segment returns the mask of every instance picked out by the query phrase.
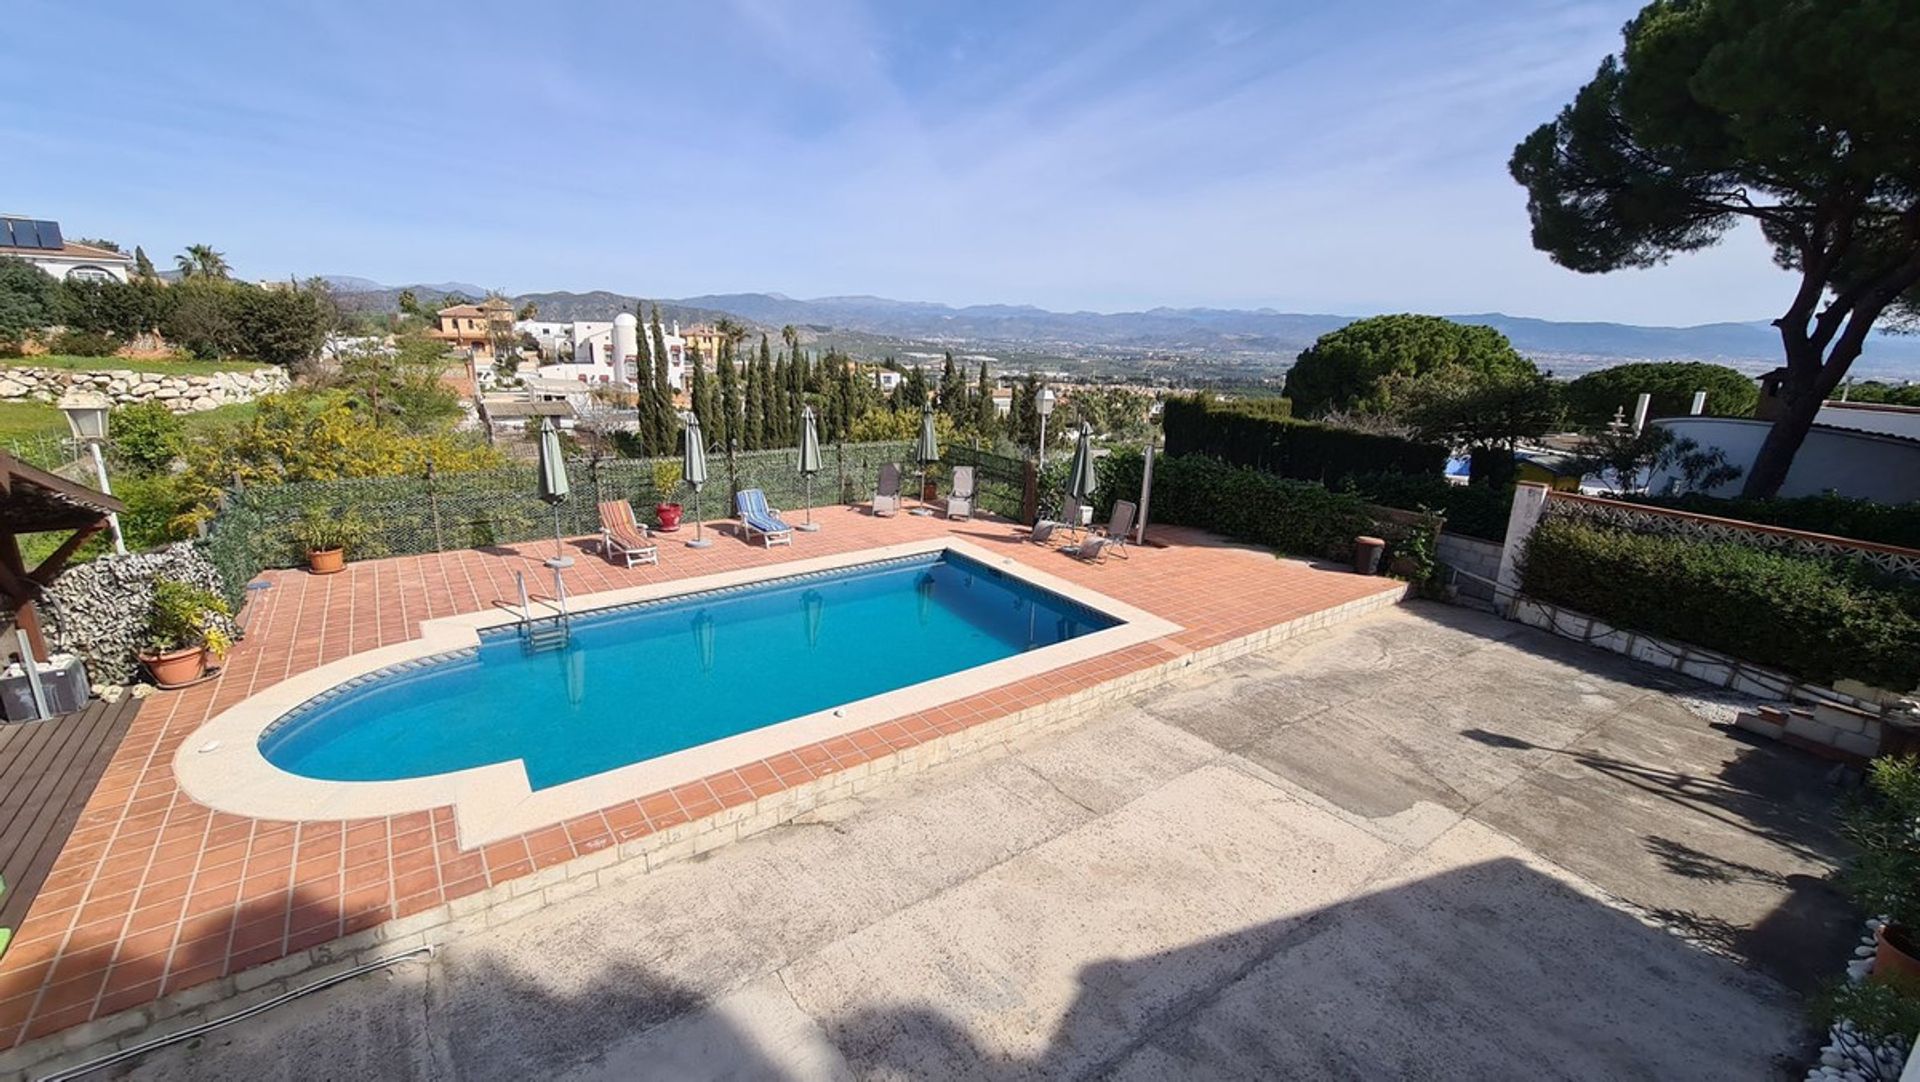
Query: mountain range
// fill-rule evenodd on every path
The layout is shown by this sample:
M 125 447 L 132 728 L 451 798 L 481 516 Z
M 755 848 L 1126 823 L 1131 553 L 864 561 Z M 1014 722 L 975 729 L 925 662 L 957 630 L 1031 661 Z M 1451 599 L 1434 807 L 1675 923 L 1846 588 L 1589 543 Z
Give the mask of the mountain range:
M 1023 305 L 952 306 L 863 295 L 796 299 L 775 293 L 732 293 L 657 301 L 664 319 L 707 323 L 723 315 L 771 331 L 792 323 L 811 338 L 863 352 L 955 351 L 1021 360 L 1097 361 L 1103 369 L 1125 368 L 1129 359 L 1143 363 L 1186 359 L 1253 372 L 1281 369 L 1319 336 L 1352 321 L 1353 315 L 1281 312 L 1273 309 L 1161 308 L 1119 313 L 1059 312 Z M 1758 373 L 1781 363 L 1777 331 L 1764 320 L 1665 328 L 1608 322 L 1564 322 L 1494 313 L 1450 314 L 1455 321 L 1492 326 L 1507 336 L 1518 350 L 1563 375 L 1633 359 L 1711 361 Z M 592 293 L 527 293 L 512 298 L 516 304 L 535 303 L 543 320 L 604 319 L 643 302 L 635 297 L 597 290 Z M 1920 377 L 1920 338 L 1876 334 L 1854 371 L 1860 376 Z M 401 287 L 351 288 L 378 284 L 337 275 L 330 279 L 352 308 L 391 309 Z M 450 290 L 435 285 L 410 286 L 426 302 Z

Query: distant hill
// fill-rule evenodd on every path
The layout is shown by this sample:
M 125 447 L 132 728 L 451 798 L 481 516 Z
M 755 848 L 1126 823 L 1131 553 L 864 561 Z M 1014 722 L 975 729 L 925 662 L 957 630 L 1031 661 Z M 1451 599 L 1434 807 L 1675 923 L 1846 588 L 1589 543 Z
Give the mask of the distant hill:
M 711 322 L 724 314 L 768 332 L 790 324 L 806 329 L 809 339 L 856 345 L 859 352 L 955 349 L 1021 359 L 1099 359 L 1104 370 L 1124 370 L 1135 362 L 1160 366 L 1180 358 L 1253 373 L 1281 370 L 1316 338 L 1360 317 L 1349 315 L 1281 312 L 1271 309 L 1161 308 L 1119 313 L 1057 312 L 1026 305 L 954 306 L 860 295 L 798 299 L 775 293 L 731 293 L 659 301 L 663 318 L 688 323 Z M 1781 364 L 1778 334 L 1767 322 L 1717 323 L 1686 327 L 1654 327 L 1605 322 L 1561 322 L 1495 313 L 1473 313 L 1448 318 L 1492 326 L 1508 336 L 1517 349 L 1564 376 L 1632 359 L 1706 360 L 1757 373 Z M 520 294 L 514 303 L 536 302 L 543 320 L 608 319 L 641 299 L 606 291 Z M 1854 371 L 1861 376 L 1920 378 L 1920 338 L 1876 335 Z M 356 308 L 391 309 L 397 305 L 398 286 L 350 292 L 343 283 L 367 280 L 332 276 L 347 303 Z M 424 300 L 450 291 L 450 286 L 411 286 Z M 471 297 L 485 291 L 457 285 Z

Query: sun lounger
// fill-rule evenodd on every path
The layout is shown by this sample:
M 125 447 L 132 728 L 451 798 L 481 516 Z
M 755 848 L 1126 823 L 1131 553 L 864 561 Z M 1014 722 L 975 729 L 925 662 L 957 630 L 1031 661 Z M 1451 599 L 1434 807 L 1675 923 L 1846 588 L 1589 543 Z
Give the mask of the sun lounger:
M 896 464 L 888 463 L 881 466 L 876 490 L 872 502 L 872 513 L 876 516 L 892 516 L 900 510 L 901 502 L 900 492 L 901 480 L 901 472 Z
M 956 466 L 953 471 L 952 486 L 946 505 L 946 516 L 950 519 L 971 519 L 971 506 L 975 493 L 976 484 L 974 467 L 969 466 Z
M 598 506 L 602 525 L 602 553 L 610 562 L 618 556 L 624 559 L 626 566 L 630 568 L 638 564 L 658 564 L 658 549 L 651 539 L 647 528 L 638 522 L 628 500 L 602 501 Z
M 1132 529 L 1137 506 L 1130 501 L 1117 500 L 1109 521 L 1104 527 L 1098 527 L 1085 539 L 1075 546 L 1069 546 L 1063 550 L 1090 562 L 1103 561 L 1110 552 L 1124 557 L 1128 556 L 1128 537 Z
M 775 511 L 768 506 L 764 492 L 759 488 L 742 490 L 736 497 L 737 509 L 748 540 L 758 534 L 769 549 L 776 544 L 792 544 L 793 528 L 784 522 Z

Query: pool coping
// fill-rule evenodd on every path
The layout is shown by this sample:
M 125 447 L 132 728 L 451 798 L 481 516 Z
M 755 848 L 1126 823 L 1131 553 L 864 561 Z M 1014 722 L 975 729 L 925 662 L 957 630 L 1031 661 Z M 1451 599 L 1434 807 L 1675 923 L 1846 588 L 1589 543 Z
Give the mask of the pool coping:
M 276 767 L 261 754 L 259 737 L 290 712 L 347 682 L 390 668 L 479 647 L 481 633 L 517 624 L 519 615 L 501 608 L 420 621 L 418 637 L 342 658 L 280 681 L 216 715 L 189 734 L 173 757 L 174 774 L 188 797 L 217 810 L 258 819 L 357 819 L 453 807 L 460 846 L 470 848 L 513 837 L 633 798 L 864 729 L 1179 632 L 1180 624 L 951 535 L 571 597 L 575 614 L 836 570 L 892 559 L 951 551 L 1123 622 L 1112 628 L 540 790 L 532 789 L 520 759 L 420 778 L 389 781 L 332 781 L 304 777 Z

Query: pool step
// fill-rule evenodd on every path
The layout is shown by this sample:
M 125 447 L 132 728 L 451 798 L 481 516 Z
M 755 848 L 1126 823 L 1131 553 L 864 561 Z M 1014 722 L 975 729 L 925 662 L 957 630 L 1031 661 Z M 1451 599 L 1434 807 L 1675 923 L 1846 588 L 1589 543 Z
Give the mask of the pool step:
M 562 621 L 553 622 L 529 627 L 523 635 L 523 648 L 528 653 L 542 653 L 566 648 L 570 641 L 570 630 L 568 624 Z

